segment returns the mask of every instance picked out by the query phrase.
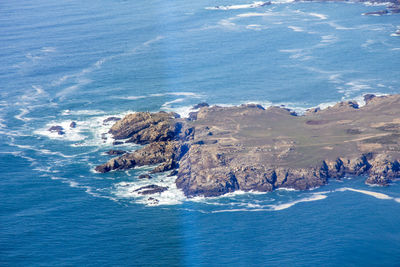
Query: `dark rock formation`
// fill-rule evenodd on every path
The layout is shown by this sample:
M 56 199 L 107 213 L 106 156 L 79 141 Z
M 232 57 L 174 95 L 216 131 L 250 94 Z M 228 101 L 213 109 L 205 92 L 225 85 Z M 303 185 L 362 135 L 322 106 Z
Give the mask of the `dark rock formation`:
M 141 176 L 140 174 L 138 178 L 141 179 L 151 179 L 152 177 L 148 174 L 141 174 Z
M 367 105 L 372 99 L 376 97 L 374 94 L 368 94 L 364 95 L 364 100 Z
M 174 170 L 172 170 L 170 174 L 169 173 L 168 177 L 176 176 L 178 173 L 178 172 L 175 168 Z
M 126 151 L 122 150 L 116 150 L 112 149 L 106 152 L 105 153 L 109 155 L 115 155 L 113 156 L 121 155 L 126 153 Z
M 69 128 L 76 128 L 77 125 L 76 122 L 72 121 L 74 122 L 71 122 L 69 126 L 71 127 Z
M 202 103 L 199 103 L 193 106 L 193 109 L 199 109 L 205 107 L 209 107 L 209 104 L 205 102 L 200 102 Z
M 61 126 L 60 126 L 56 125 L 58 126 L 53 126 L 48 129 L 48 131 L 52 132 L 56 132 L 60 135 L 64 135 L 65 133 L 64 128 Z
M 165 141 L 169 141 L 175 138 L 176 132 L 180 130 L 175 120 L 175 114 L 162 112 L 155 113 L 143 112 L 137 112 L 139 113 L 130 114 L 121 120 L 115 123 L 111 128 L 109 132 L 113 135 L 115 139 L 130 139 L 126 142 L 131 142 L 139 144 L 148 144 L 152 142 Z
M 148 198 L 149 204 L 154 205 L 155 205 L 159 204 L 159 200 L 152 197 L 150 197 Z
M 173 170 L 170 175 L 177 175 L 176 184 L 189 197 L 200 195 L 207 196 L 217 196 L 238 190 L 267 192 L 279 188 L 290 188 L 304 190 L 324 185 L 331 179 L 340 179 L 346 175 L 367 175 L 366 184 L 388 185 L 393 179 L 400 178 L 400 121 L 398 114 L 400 107 L 400 95 L 376 97 L 372 95 L 365 95 L 366 106 L 360 107 L 353 101 L 341 102 L 326 109 L 311 110 L 303 116 L 293 116 L 292 111 L 281 107 L 271 107 L 266 110 L 256 105 L 242 105 L 238 107 L 203 107 L 197 112 L 195 120 L 178 119 L 172 114 L 163 112 L 155 113 L 137 113 L 126 116 L 123 120 L 117 122 L 110 130 L 114 137 L 123 139 L 130 138 L 131 143 L 148 144 L 135 152 L 122 155 L 96 167 L 98 172 L 127 169 L 145 165 L 157 165 L 151 173 Z M 143 191 L 160 190 L 156 185 L 143 189 Z
M 114 140 L 113 145 L 117 146 L 115 145 L 121 145 L 125 143 L 121 141 L 115 141 Z M 106 136 L 103 137 L 102 135 L 102 139 L 106 139 L 108 139 L 104 137 Z
M 107 124 L 109 122 L 115 122 L 121 120 L 120 118 L 116 117 L 110 117 L 106 118 L 104 121 L 103 119 L 103 124 Z
M 154 169 L 156 173 L 156 171 L 163 171 L 170 170 L 176 167 L 181 155 L 181 145 L 178 141 L 164 142 L 163 141 L 149 144 L 143 148 L 132 153 L 127 153 L 119 157 L 112 159 L 106 163 L 98 166 L 94 169 L 98 172 L 105 173 L 114 170 L 124 170 L 140 166 L 161 164 Z
M 169 189 L 167 188 L 169 187 L 164 187 L 156 185 L 147 185 L 149 186 L 144 186 L 132 191 L 133 192 L 137 192 L 138 194 L 145 195 L 153 194 L 157 193 L 161 193 Z
M 382 10 L 370 12 L 363 13 L 362 15 L 369 15 L 378 16 L 385 15 L 389 13 L 389 11 L 385 9 L 386 10 Z

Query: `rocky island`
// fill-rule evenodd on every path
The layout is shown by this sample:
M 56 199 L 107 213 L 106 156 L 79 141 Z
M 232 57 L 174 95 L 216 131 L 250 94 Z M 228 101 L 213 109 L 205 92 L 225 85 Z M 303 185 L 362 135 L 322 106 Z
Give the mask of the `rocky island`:
M 103 164 L 96 167 L 96 171 L 101 173 L 117 170 L 124 170 L 145 165 L 156 165 L 152 173 L 163 172 L 173 170 L 170 175 L 176 175 L 176 184 L 188 197 L 199 196 L 219 196 L 236 190 L 268 192 L 278 188 L 288 188 L 304 190 L 324 185 L 331 179 L 340 179 L 347 175 L 366 176 L 366 183 L 373 185 L 387 185 L 394 179 L 400 177 L 400 95 L 381 96 L 365 95 L 365 105 L 361 107 L 354 101 L 341 102 L 322 110 L 318 108 L 309 109 L 303 116 L 285 108 L 273 106 L 266 109 L 259 105 L 251 104 L 234 107 L 209 106 L 203 103 L 198 106 L 199 110 L 190 114 L 189 118 L 179 118 L 179 114 L 162 112 L 153 113 L 141 112 L 128 115 L 114 124 L 109 131 L 116 140 L 144 145 L 141 149 L 114 158 Z M 153 186 L 144 190 L 161 192 L 168 189 Z

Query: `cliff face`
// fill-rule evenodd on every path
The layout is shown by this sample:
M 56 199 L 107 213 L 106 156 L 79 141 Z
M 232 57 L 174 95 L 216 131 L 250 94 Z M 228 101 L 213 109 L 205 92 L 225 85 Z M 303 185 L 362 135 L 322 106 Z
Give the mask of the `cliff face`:
M 159 164 L 152 172 L 178 169 L 176 184 L 188 196 L 217 196 L 237 190 L 266 192 L 279 188 L 291 188 L 303 190 L 326 184 L 330 178 L 339 179 L 346 175 L 368 175 L 366 183 L 371 184 L 387 185 L 394 179 L 400 177 L 400 95 L 380 97 L 368 95 L 366 99 L 367 104 L 361 108 L 354 102 L 342 102 L 324 110 L 312 109 L 303 116 L 298 116 L 289 110 L 277 107 L 271 107 L 266 110 L 259 105 L 244 105 L 237 107 L 210 107 L 203 105 L 199 112 L 191 114 L 190 119 L 186 120 L 177 118 L 176 114 L 162 112 L 156 113 L 137 113 L 129 115 L 114 125 L 110 131 L 117 139 L 127 139 L 127 141 L 147 145 L 132 153 L 125 154 L 97 167 L 96 171 L 103 172 L 131 168 L 144 165 Z

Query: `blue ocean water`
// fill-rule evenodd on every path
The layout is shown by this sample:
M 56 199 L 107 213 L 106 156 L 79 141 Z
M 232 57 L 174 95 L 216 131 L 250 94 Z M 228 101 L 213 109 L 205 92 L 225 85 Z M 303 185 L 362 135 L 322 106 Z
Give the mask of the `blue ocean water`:
M 171 187 L 168 191 L 155 197 L 161 202 L 157 206 L 131 191 L 147 183 L 136 178 L 151 167 L 99 175 L 93 171 L 94 166 L 109 159 L 104 153 L 112 147 L 112 138 L 105 134 L 111 125 L 102 121 L 111 116 L 119 116 L 136 111 L 175 111 L 185 116 L 193 104 L 203 101 L 213 104 L 228 105 L 255 102 L 265 105 L 284 105 L 300 112 L 309 107 L 324 106 L 345 99 L 360 99 L 364 93 L 390 94 L 400 92 L 400 37 L 393 35 L 400 25 L 400 16 L 361 16 L 361 13 L 379 9 L 371 5 L 343 3 L 294 3 L 274 1 L 272 5 L 262 6 L 241 0 L 169 1 L 78 1 L 23 0 L 0 2 L 0 197 L 0 266 L 218 266 L 343 266 L 398 266 L 400 262 L 400 188 L 397 182 L 386 188 L 365 186 L 363 177 L 354 177 L 340 181 L 331 181 L 329 185 L 309 191 L 279 191 L 263 194 L 237 192 L 223 197 L 186 199 L 174 185 L 173 178 L 160 174 L 151 182 Z M 67 133 L 62 136 L 46 131 L 51 125 L 62 125 Z M 124 149 L 133 150 L 138 146 L 120 146 Z M 73 120 L 78 124 L 76 128 L 68 127 Z

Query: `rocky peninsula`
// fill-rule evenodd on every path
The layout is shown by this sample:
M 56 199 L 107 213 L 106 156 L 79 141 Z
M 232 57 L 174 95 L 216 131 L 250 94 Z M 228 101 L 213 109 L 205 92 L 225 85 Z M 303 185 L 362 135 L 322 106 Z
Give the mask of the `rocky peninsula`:
M 100 173 L 129 169 L 145 165 L 155 165 L 152 173 L 171 171 L 171 175 L 176 175 L 176 184 L 188 197 L 199 196 L 217 196 L 238 190 L 267 192 L 280 188 L 288 188 L 304 190 L 324 185 L 331 179 L 340 179 L 347 175 L 365 176 L 367 185 L 387 185 L 400 176 L 400 95 L 381 96 L 365 95 L 365 105 L 361 107 L 354 101 L 341 102 L 331 107 L 324 109 L 314 108 L 309 110 L 303 115 L 299 115 L 283 107 L 272 106 L 266 109 L 259 105 L 251 104 L 232 107 L 209 106 L 204 103 L 198 105 L 198 111 L 192 112 L 188 118 L 179 118 L 179 114 L 162 112 L 153 113 L 141 112 L 128 115 L 114 124 L 109 131 L 116 140 L 143 145 L 141 149 L 118 156 L 95 168 Z M 167 189 L 154 186 L 146 190 L 160 192 Z

